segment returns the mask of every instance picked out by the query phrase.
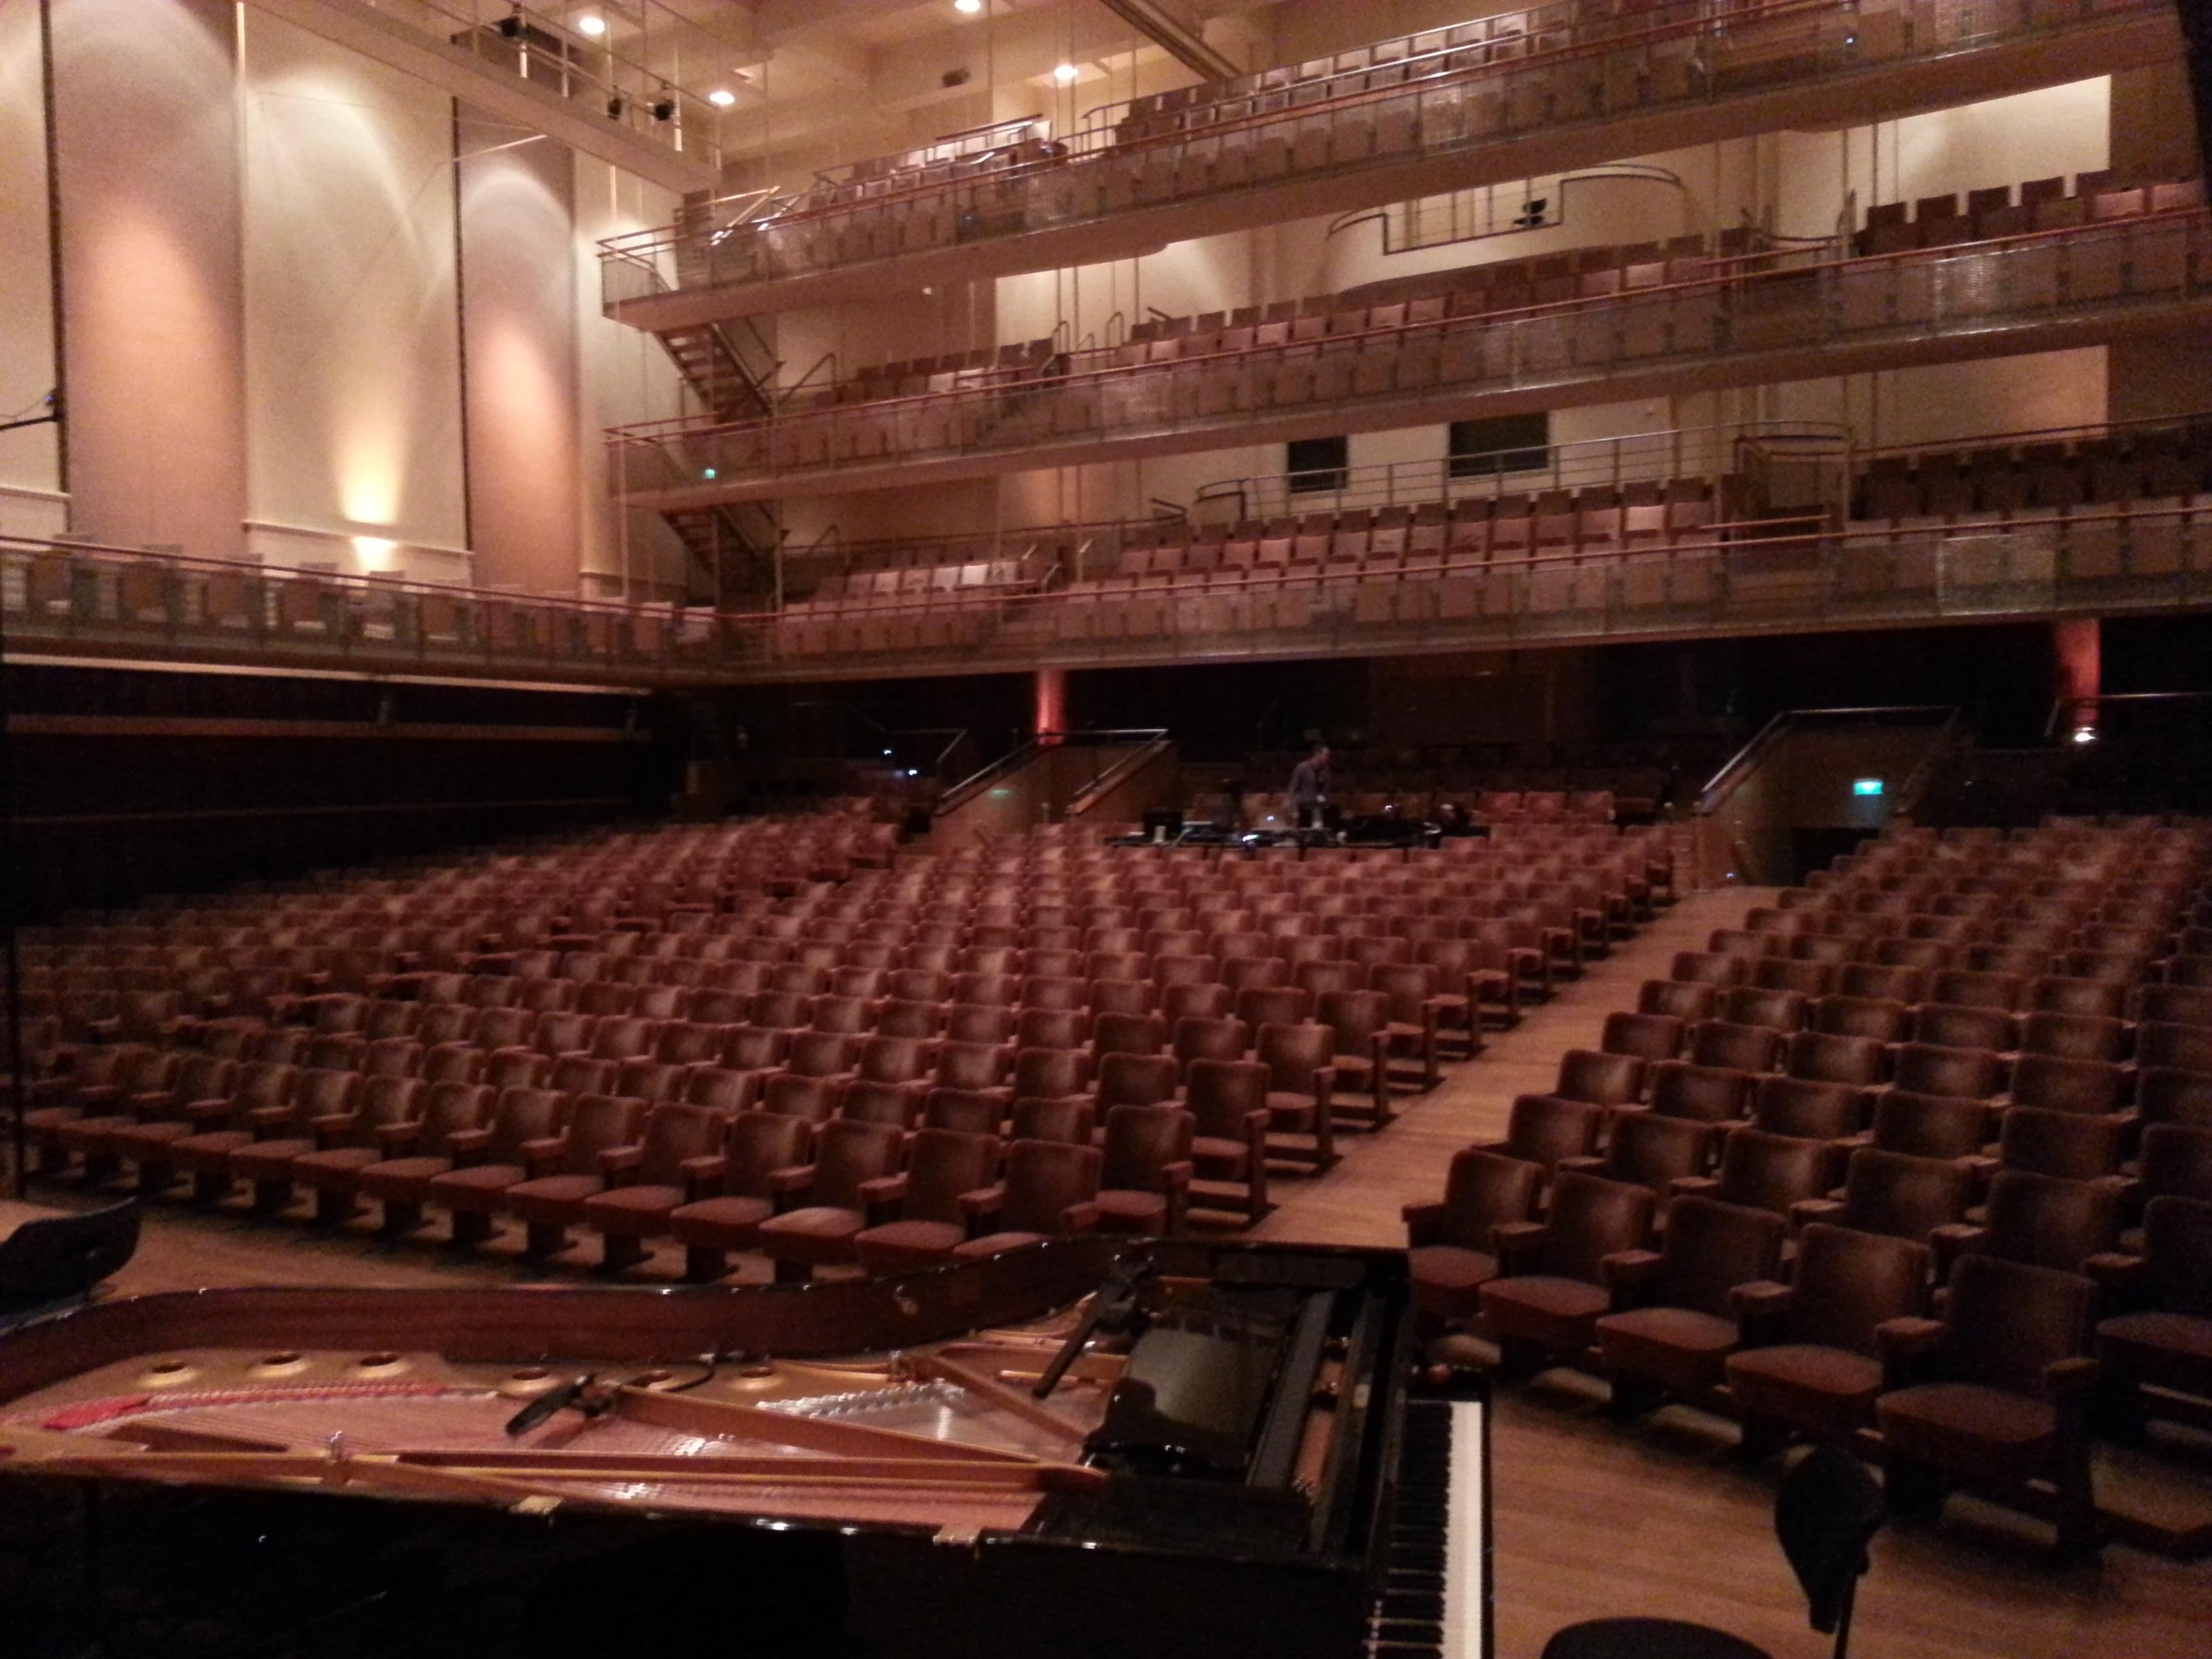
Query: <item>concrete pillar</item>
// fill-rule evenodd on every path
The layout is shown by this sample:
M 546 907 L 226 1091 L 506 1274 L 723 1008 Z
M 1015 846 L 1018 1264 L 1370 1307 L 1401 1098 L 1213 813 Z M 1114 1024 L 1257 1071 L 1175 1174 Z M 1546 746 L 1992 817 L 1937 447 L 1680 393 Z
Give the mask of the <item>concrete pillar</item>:
M 246 509 L 240 172 L 236 95 L 236 21 L 229 0 L 51 0 L 55 99 L 54 127 L 70 530 L 79 535 L 130 544 L 180 544 L 189 555 L 234 557 L 242 553 Z
M 579 580 L 583 490 L 579 450 L 580 371 L 574 320 L 578 299 L 574 253 L 573 158 L 568 149 L 460 106 L 457 121 L 465 431 L 470 536 L 477 583 L 542 592 L 574 592 Z

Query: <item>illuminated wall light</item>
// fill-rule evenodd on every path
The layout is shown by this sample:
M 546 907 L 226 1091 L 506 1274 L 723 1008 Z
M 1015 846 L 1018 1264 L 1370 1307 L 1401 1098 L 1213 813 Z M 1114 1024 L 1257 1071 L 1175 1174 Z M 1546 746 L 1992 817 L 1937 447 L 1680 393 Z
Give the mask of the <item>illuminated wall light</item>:
M 2072 741 L 2079 746 L 2096 743 L 2099 734 L 2094 726 L 2083 726 L 2075 728 L 2072 733 Z
M 597 15 L 587 14 L 578 19 L 576 26 L 580 33 L 588 37 L 597 38 L 605 34 L 607 25 L 604 19 Z
M 954 0 L 954 9 L 959 13 L 970 15 L 981 12 L 983 7 L 983 0 Z
M 716 88 L 708 94 L 708 102 L 719 107 L 727 107 L 732 106 L 737 100 L 735 93 L 725 88 Z
M 1054 80 L 1062 86 L 1073 83 L 1078 77 L 1079 71 L 1073 64 L 1063 63 L 1057 66 L 1053 72 Z
M 388 568 L 398 544 L 391 538 L 356 534 L 350 538 L 358 563 L 365 570 L 380 571 Z

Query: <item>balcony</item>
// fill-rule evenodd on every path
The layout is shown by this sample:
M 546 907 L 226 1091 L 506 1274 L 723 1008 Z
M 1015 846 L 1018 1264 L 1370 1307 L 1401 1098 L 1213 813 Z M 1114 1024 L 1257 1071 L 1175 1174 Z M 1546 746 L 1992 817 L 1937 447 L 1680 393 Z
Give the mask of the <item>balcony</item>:
M 1486 543 L 1346 573 L 1324 566 L 1255 567 L 1192 580 L 1100 580 L 1009 596 L 1000 590 L 878 598 L 862 608 L 747 616 L 537 599 L 15 541 L 0 544 L 0 586 L 9 649 L 21 653 L 652 687 L 1357 654 L 1401 654 L 1493 647 L 1835 629 L 2075 614 L 2108 616 L 2212 606 L 2212 492 L 2085 508 L 1825 525 L 1803 518 L 1681 526 L 1651 544 L 1499 557 Z
M 2160 0 L 1781 0 L 1723 9 L 1705 0 L 1671 0 L 1626 13 L 1589 0 L 1561 1 L 1368 51 L 1354 68 L 1333 62 L 1197 89 L 1181 108 L 1105 108 L 1068 137 L 781 194 L 772 190 L 719 203 L 692 222 L 602 244 L 603 303 L 609 316 L 654 331 L 705 321 L 1132 256 L 1186 240 L 1774 130 L 1869 121 L 2174 59 L 2182 49 L 2173 9 Z
M 1846 258 L 1837 246 L 1620 267 L 1576 298 L 1496 310 L 1497 291 L 1363 308 L 1330 317 L 1224 332 L 1191 351 L 1187 342 L 1031 360 L 943 390 L 854 402 L 850 387 L 833 389 L 832 401 L 785 404 L 767 418 L 722 423 L 696 418 L 615 428 L 609 436 L 617 487 L 633 504 L 668 510 L 822 489 L 848 491 L 1440 422 L 1465 416 L 1620 401 L 1643 396 L 2058 349 L 2171 325 L 2212 304 L 2212 217 L 2193 206 L 1945 246 Z

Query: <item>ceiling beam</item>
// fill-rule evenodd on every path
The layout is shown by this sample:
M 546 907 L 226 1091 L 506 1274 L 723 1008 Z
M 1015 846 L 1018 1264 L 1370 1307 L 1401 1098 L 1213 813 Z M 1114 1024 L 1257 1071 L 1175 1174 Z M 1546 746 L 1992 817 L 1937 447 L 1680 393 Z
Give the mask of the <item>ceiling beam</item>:
M 1108 9 L 1158 46 L 1184 66 L 1208 81 L 1231 79 L 1239 73 L 1237 66 L 1206 43 L 1198 27 L 1155 0 L 1101 0 Z

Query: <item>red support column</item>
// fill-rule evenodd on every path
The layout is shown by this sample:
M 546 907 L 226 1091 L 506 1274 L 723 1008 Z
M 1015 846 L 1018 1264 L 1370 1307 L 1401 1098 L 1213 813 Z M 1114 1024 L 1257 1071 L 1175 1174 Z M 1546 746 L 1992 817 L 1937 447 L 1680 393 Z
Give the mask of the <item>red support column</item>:
M 2066 714 L 2076 735 L 2084 731 L 2095 732 L 2095 701 L 2100 694 L 2101 680 L 2100 624 L 2095 617 L 2055 620 L 2051 628 L 2056 684 L 2059 696 L 2072 706 Z
M 1038 735 L 1066 732 L 1066 670 L 1055 667 L 1046 667 L 1036 670 L 1033 731 Z

